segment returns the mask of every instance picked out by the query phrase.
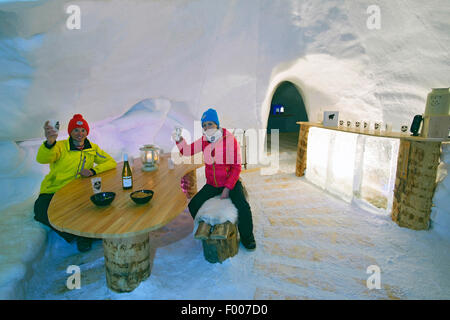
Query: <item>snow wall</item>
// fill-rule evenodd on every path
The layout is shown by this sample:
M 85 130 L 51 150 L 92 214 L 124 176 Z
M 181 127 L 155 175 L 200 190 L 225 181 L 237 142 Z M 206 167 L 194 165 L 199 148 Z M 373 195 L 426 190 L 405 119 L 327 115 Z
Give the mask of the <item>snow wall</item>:
M 436 188 L 433 200 L 433 207 L 431 213 L 431 225 L 433 230 L 444 237 L 450 240 L 450 177 L 449 173 L 450 167 L 450 143 L 447 142 L 442 144 L 441 162 L 438 169 L 438 184 Z
M 376 1 L 380 13 L 381 29 L 370 30 L 366 25 L 371 14 L 366 11 L 374 1 L 353 0 L 305 1 L 242 0 L 238 1 L 183 0 L 174 1 L 114 0 L 78 1 L 42 0 L 37 1 L 0 1 L 0 149 L 1 159 L 0 172 L 3 192 L 0 197 L 0 223 L 2 230 L 0 265 L 0 297 L 21 297 L 17 284 L 26 277 L 28 264 L 39 254 L 38 244 L 44 242 L 45 234 L 32 218 L 32 206 L 42 180 L 49 168 L 35 163 L 35 155 L 43 136 L 42 123 L 49 118 L 62 120 L 60 139 L 64 138 L 68 120 L 76 113 L 82 113 L 91 126 L 90 138 L 119 161 L 124 151 L 136 152 L 135 147 L 147 143 L 158 143 L 167 150 L 171 148 L 169 136 L 174 124 L 181 124 L 192 133 L 194 123 L 206 108 L 213 107 L 218 110 L 222 127 L 239 128 L 265 128 L 272 96 L 280 82 L 290 81 L 296 85 L 302 95 L 310 119 L 316 119 L 317 112 L 336 109 L 345 118 L 391 121 L 396 131 L 404 123 L 409 123 L 415 114 L 423 113 L 427 93 L 434 87 L 448 87 L 450 82 L 449 61 L 450 25 L 448 0 L 394 2 L 385 0 Z M 433 218 L 443 235 L 450 234 L 448 177 L 443 180 L 437 190 Z M 70 16 L 65 10 L 72 4 L 78 5 L 81 15 L 80 29 L 68 30 L 66 23 Z M 448 166 L 448 150 L 443 159 Z

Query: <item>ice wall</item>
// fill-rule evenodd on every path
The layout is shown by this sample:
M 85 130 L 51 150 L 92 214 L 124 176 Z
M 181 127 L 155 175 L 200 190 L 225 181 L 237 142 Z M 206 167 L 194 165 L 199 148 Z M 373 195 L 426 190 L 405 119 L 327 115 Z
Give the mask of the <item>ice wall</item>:
M 348 202 L 352 202 L 378 213 L 389 215 L 392 207 L 399 140 L 379 137 L 374 137 L 312 127 L 309 131 L 308 139 L 307 162 L 305 176 L 307 180 Z
M 305 173 L 306 179 L 312 183 L 348 202 L 352 202 L 374 212 L 389 216 L 392 209 L 399 144 L 399 139 L 393 139 L 360 135 L 312 127 L 309 131 L 307 157 L 307 165 Z M 430 229 L 446 239 L 450 240 L 450 179 L 448 174 L 450 159 L 450 143 L 444 142 L 442 146 L 441 162 L 438 169 L 437 185 L 433 199 L 433 205 L 430 218 L 431 220 Z
M 30 208 L 32 208 L 34 199 L 30 198 L 20 203 L 9 207 L 8 210 L 1 210 L 0 225 L 0 299 L 22 299 L 24 296 L 25 282 L 31 274 L 31 268 L 32 262 L 42 254 L 45 247 L 45 243 L 47 235 L 47 228 L 43 227 L 33 220 L 33 216 Z
M 431 214 L 431 227 L 444 238 L 450 239 L 450 177 L 449 173 L 450 165 L 450 143 L 442 143 L 442 149 L 441 162 L 438 169 L 438 184 L 436 188 L 433 200 L 433 206 Z

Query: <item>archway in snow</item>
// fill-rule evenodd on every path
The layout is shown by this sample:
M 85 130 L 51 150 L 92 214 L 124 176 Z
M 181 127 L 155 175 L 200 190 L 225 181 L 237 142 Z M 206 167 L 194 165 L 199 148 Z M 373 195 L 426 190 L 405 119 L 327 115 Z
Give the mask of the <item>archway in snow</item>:
M 299 132 L 299 125 L 295 122 L 302 121 L 308 121 L 308 116 L 302 96 L 297 88 L 292 82 L 285 81 L 280 83 L 274 92 L 271 101 L 267 127 L 267 133 L 270 134 L 270 129 L 279 129 L 279 133 L 290 132 Z
M 267 127 L 267 143 L 268 149 L 270 149 L 271 141 L 270 135 L 272 129 L 279 129 L 279 151 L 291 153 L 296 152 L 300 125 L 297 124 L 298 121 L 308 121 L 308 115 L 306 110 L 304 101 L 299 89 L 296 85 L 289 81 L 282 81 L 276 88 L 273 93 L 270 105 Z

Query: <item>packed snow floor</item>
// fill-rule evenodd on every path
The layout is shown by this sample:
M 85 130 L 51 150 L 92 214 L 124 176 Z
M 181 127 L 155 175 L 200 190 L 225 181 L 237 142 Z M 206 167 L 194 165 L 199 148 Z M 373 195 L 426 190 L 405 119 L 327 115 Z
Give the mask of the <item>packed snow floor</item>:
M 108 289 L 105 277 L 102 241 L 94 242 L 92 251 L 79 254 L 75 244 L 68 244 L 53 232 L 49 233 L 48 244 L 44 255 L 33 267 L 33 276 L 27 284 L 25 299 L 260 299 L 450 299 L 450 243 L 431 231 L 417 231 L 398 227 L 389 217 L 367 212 L 330 195 L 294 174 L 292 160 L 296 158 L 292 154 L 280 160 L 290 164 L 282 168 L 278 175 L 262 176 L 258 169 L 250 169 L 241 175 L 248 191 L 253 215 L 255 237 L 257 241 L 257 249 L 250 253 L 241 244 L 238 254 L 222 263 L 210 264 L 204 259 L 201 242 L 194 239 L 194 224 L 187 210 L 165 227 L 150 234 L 152 267 L 150 277 L 144 281 L 132 293 L 116 293 Z M 81 270 L 81 288 L 70 290 L 65 285 L 70 274 L 66 272 L 70 265 L 78 265 Z M 368 289 L 367 280 L 373 273 L 367 273 L 368 267 L 375 265 L 380 268 L 380 289 Z

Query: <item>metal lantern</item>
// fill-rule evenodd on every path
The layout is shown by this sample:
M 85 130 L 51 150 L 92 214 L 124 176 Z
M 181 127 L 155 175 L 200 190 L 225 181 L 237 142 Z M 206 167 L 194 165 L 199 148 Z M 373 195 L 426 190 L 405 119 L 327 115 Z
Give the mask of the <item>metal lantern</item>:
M 149 144 L 151 145 L 144 145 L 144 146 L 140 148 L 141 154 L 142 166 L 142 170 L 145 171 L 153 171 L 158 169 L 158 167 L 160 159 L 160 150 L 161 149 L 154 145 Z

